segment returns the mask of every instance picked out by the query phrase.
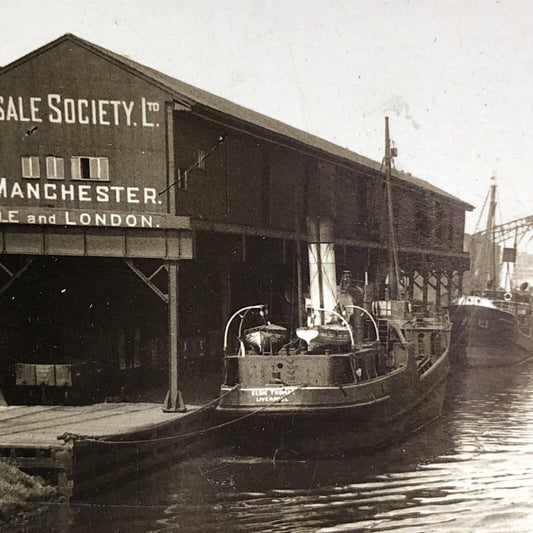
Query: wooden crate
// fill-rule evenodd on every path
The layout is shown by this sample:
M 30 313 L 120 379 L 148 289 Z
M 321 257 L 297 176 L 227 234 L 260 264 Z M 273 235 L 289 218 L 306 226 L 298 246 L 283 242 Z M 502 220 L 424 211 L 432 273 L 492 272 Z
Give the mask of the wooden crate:
M 55 365 L 56 386 L 61 387 L 72 387 L 73 382 L 72 377 L 72 364 L 57 364 Z
M 35 364 L 36 386 L 45 386 L 52 387 L 56 385 L 55 374 L 55 368 L 53 364 Z
M 36 386 L 36 381 L 35 364 L 15 363 L 15 368 L 16 386 Z
M 91 402 L 101 398 L 113 391 L 112 369 L 100 361 L 77 361 L 69 363 L 45 364 L 15 363 L 15 382 L 18 392 L 18 401 L 22 403 L 34 404 L 38 403 L 51 404 L 66 404 L 82 402 Z

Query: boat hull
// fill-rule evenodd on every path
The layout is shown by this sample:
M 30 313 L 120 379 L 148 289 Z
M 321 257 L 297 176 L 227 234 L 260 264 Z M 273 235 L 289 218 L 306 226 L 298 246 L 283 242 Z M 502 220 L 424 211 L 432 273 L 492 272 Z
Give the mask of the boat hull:
M 245 450 L 281 456 L 305 456 L 322 457 L 335 456 L 363 449 L 389 445 L 422 426 L 440 415 L 445 394 L 446 378 L 449 368 L 448 355 L 446 351 L 422 377 L 413 361 L 406 366 L 370 380 L 350 385 L 333 387 L 257 387 L 229 392 L 217 410 L 226 421 L 238 421 L 238 425 L 231 428 L 231 436 Z
M 480 305 L 456 305 L 449 308 L 452 323 L 451 352 L 451 364 L 460 364 L 473 367 L 482 366 L 499 366 L 519 363 L 533 355 L 533 338 L 529 335 L 524 334 L 520 329 L 517 318 L 512 314 L 499 309 Z

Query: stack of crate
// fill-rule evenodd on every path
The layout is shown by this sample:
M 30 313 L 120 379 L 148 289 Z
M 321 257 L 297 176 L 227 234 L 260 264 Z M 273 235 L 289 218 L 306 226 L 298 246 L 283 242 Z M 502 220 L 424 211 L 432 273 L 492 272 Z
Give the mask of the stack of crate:
M 57 404 L 86 403 L 100 399 L 106 391 L 105 381 L 106 373 L 101 362 L 97 361 L 81 361 L 72 363 L 54 364 L 15 363 L 15 382 L 17 390 L 17 398 L 21 403 L 40 404 Z

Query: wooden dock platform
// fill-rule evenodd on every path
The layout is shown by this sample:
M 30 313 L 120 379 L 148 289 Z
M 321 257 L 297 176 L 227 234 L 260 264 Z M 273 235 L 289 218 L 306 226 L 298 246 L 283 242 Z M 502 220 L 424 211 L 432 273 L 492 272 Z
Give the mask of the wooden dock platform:
M 161 405 L 152 403 L 99 403 L 94 405 L 76 406 L 44 405 L 0 407 L 0 457 L 10 458 L 14 463 L 26 472 L 39 474 L 58 487 L 59 491 L 68 498 L 74 498 L 79 495 L 116 482 L 179 459 L 193 450 L 197 452 L 216 440 L 216 431 L 204 431 L 214 425 L 214 406 L 187 406 L 187 411 L 183 413 L 163 412 Z

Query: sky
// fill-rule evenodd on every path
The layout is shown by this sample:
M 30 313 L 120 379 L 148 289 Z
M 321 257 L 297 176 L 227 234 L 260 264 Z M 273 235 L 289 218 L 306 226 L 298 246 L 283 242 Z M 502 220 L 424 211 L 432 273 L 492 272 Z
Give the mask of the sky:
M 66 33 L 71 33 L 205 90 L 323 138 L 380 162 L 384 152 L 384 117 L 389 115 L 391 136 L 398 150 L 396 168 L 412 173 L 476 207 L 467 217 L 467 231 L 474 231 L 492 176 L 497 177 L 500 223 L 533 214 L 533 136 L 530 131 L 533 120 L 533 10 L 528 0 L 128 0 L 0 0 L 3 28 L 0 49 L 0 65 L 7 64 Z

